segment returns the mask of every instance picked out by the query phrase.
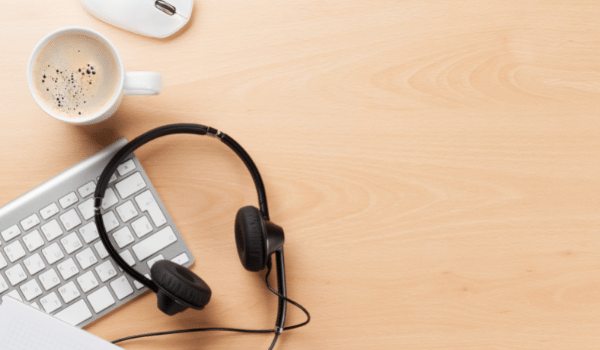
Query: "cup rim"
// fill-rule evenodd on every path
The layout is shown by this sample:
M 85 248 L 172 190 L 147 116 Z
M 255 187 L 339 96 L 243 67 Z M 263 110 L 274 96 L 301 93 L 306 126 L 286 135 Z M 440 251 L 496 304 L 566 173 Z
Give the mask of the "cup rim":
M 52 31 L 39 41 L 33 50 L 30 56 L 27 68 L 27 78 L 30 91 L 35 101 L 42 110 L 54 118 L 67 123 L 80 125 L 89 124 L 100 118 L 112 108 L 118 101 L 121 96 L 124 86 L 125 75 L 122 60 L 115 46 L 102 34 L 92 29 L 78 26 L 68 26 Z M 42 49 L 46 46 L 51 39 L 72 32 L 82 32 L 101 40 L 110 50 L 118 65 L 119 77 L 116 90 L 104 107 L 96 113 L 85 118 L 67 118 L 57 114 L 48 109 L 35 91 L 33 79 L 33 74 L 32 70 L 34 63 Z

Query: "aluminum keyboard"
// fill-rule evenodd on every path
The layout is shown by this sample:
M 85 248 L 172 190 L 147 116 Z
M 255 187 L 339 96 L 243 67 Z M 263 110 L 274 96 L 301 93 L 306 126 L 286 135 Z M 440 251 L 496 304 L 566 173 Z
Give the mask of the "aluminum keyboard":
M 83 327 L 145 292 L 147 288 L 125 274 L 109 256 L 99 237 L 94 221 L 93 195 L 98 177 L 105 166 L 116 152 L 128 142 L 123 138 L 103 150 L 0 208 L 0 300 L 11 297 L 29 304 L 75 326 Z M 121 164 L 111 179 L 103 203 L 103 217 L 106 228 L 116 248 L 127 263 L 149 277 L 149 270 L 153 263 L 162 259 L 168 259 L 188 267 L 194 262 L 191 253 L 178 231 L 137 158 L 133 156 Z

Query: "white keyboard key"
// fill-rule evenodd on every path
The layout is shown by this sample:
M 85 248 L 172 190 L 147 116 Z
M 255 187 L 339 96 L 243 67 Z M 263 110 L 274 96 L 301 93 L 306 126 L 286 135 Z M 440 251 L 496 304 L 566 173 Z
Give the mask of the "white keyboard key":
M 76 259 L 77 259 L 82 269 L 86 269 L 93 265 L 98 261 L 95 255 L 90 247 L 88 247 L 80 253 L 76 255 Z
M 133 204 L 131 201 L 129 201 L 125 203 L 116 208 L 116 210 L 120 217 L 123 222 L 126 222 L 130 220 L 138 215 L 138 213 Z
M 5 274 L 12 286 L 15 286 L 26 279 L 27 279 L 27 276 L 25 272 L 20 264 L 18 264 L 6 270 Z
M 86 221 L 90 219 L 94 216 L 94 200 L 95 199 L 91 198 L 78 205 L 78 208 L 81 214 Z
M 105 193 L 105 195 L 102 202 L 102 207 L 103 209 L 107 209 L 111 207 L 117 203 L 119 201 L 114 192 L 112 188 L 108 188 Z
M 117 298 L 120 300 L 132 294 L 133 290 L 130 284 L 125 276 L 121 276 L 121 277 L 114 281 L 110 283 L 110 285 Z
M 40 273 L 39 279 L 43 286 L 46 290 L 49 290 L 56 286 L 60 283 L 60 280 L 57 274 L 54 269 L 51 269 L 41 274 Z
M 87 243 L 88 244 L 99 238 L 99 236 L 95 222 L 90 222 L 84 226 L 79 229 L 79 231 L 83 238 L 86 244 Z
M 1 269 L 7 266 L 7 262 L 3 256 L 2 252 L 1 254 L 0 252 L 0 269 Z
M 117 168 L 119 175 L 123 176 L 134 170 L 135 168 L 136 167 L 134 161 L 130 159 L 122 164 Z
M 78 200 L 77 196 L 76 196 L 75 192 L 70 192 L 70 193 L 58 200 L 62 208 L 65 209 L 70 206 L 77 202 Z
M 23 284 L 20 288 L 24 296 L 26 301 L 30 301 L 35 298 L 42 294 L 42 291 L 40 287 L 35 279 L 30 279 L 27 283 Z
M 30 229 L 40 223 L 40 219 L 35 213 L 20 222 L 21 225 L 24 230 L 26 231 Z
M 125 226 L 114 233 L 113 232 L 113 237 L 119 248 L 122 248 L 128 245 L 133 242 L 134 242 L 134 238 L 133 235 L 127 226 Z
M 176 236 L 170 226 L 169 226 L 152 235 L 148 238 L 141 242 L 133 246 L 132 249 L 136 255 L 139 261 L 142 261 L 166 247 L 176 242 L 177 240 Z
M 126 250 L 121 253 L 120 254 L 120 255 L 130 267 L 135 265 L 135 261 L 130 251 L 128 250 Z
M 96 186 L 95 182 L 94 181 L 90 181 L 78 189 L 78 191 L 81 197 L 84 198 L 93 193 L 94 193 Z
M 17 290 L 15 289 L 10 292 L 2 297 L 3 302 L 6 298 L 10 297 L 16 300 L 23 302 L 23 300 Z
M 185 253 L 183 253 L 174 258 L 170 260 L 180 265 L 182 265 L 188 262 L 189 262 L 189 258 L 187 254 Z
M 40 310 L 40 307 L 38 303 L 36 302 L 34 302 L 30 304 L 30 306 L 38 310 Z
M 143 193 L 135 197 L 136 202 L 142 211 L 147 211 L 151 218 L 157 228 L 161 226 L 167 222 L 165 217 L 149 189 Z
M 61 239 L 61 242 L 67 254 L 70 254 L 76 251 L 82 247 L 83 245 L 77 235 L 75 231 L 67 236 Z
M 59 212 L 59 210 L 58 206 L 54 203 L 53 203 L 40 210 L 40 213 L 43 219 L 46 220 Z
M 82 322 L 92 317 L 92 314 L 84 300 L 79 300 L 79 301 L 55 314 L 54 317 L 55 317 L 73 326 L 76 326 Z
M 63 234 L 63 231 L 58 223 L 56 219 L 55 219 L 43 225 L 42 224 L 41 229 L 45 236 L 48 241 L 51 241 Z
M 135 232 L 137 236 L 141 238 L 153 230 L 152 226 L 146 216 L 144 216 L 139 219 L 131 223 L 131 225 Z
M 138 191 L 146 187 L 146 183 L 139 172 L 136 173 L 121 181 L 116 184 L 115 186 L 121 198 L 125 199 L 133 194 Z
M 164 260 L 164 256 L 162 254 L 147 261 L 147 264 L 150 269 L 151 269 L 154 264 L 155 263 L 161 260 Z
M 73 259 L 69 257 L 69 259 L 57 265 L 57 267 L 60 273 L 64 280 L 67 280 L 80 272 L 76 265 Z
M 83 292 L 86 293 L 98 286 L 99 284 L 92 271 L 88 271 L 88 272 L 78 277 L 77 278 L 78 283 L 80 286 Z
M 18 225 L 14 225 L 6 229 L 1 232 L 0 233 L 3 239 L 8 242 L 9 241 L 19 235 L 21 232 L 17 226 Z
M 14 262 L 19 259 L 25 256 L 27 254 L 26 253 L 20 242 L 20 241 L 17 240 L 4 248 L 4 250 L 10 262 Z
M 30 233 L 26 235 L 23 237 L 23 241 L 30 252 L 32 252 L 44 245 L 44 241 L 41 236 L 38 230 L 35 230 Z
M 98 313 L 102 311 L 115 303 L 115 301 L 109 290 L 106 285 L 97 291 L 92 293 L 88 296 L 88 300 L 96 313 Z
M 75 227 L 80 225 L 81 224 L 81 220 L 75 210 L 76 209 L 72 209 L 67 212 L 61 215 L 60 219 L 63 224 L 63 225 L 67 230 L 68 231 Z
M 137 288 L 135 289 L 139 289 L 138 290 L 144 287 L 144 285 L 136 280 L 133 281 L 135 287 Z
M 59 288 L 58 290 L 64 302 L 67 303 L 79 297 L 80 293 L 75 284 L 72 280 L 71 282 L 68 283 Z
M 62 305 L 55 292 L 53 292 L 40 299 L 40 301 L 46 313 L 50 314 L 60 308 Z
M 104 282 L 105 282 L 115 276 L 116 276 L 116 270 L 110 260 L 108 260 L 95 268 L 96 272 L 103 283 Z
M 119 223 L 114 213 L 115 212 L 110 211 L 102 216 L 106 231 L 109 232 L 119 226 Z
M 50 264 L 51 265 L 60 260 L 64 257 L 64 255 L 57 243 L 55 243 L 41 250 L 49 265 Z
M 97 252 L 101 259 L 103 259 L 107 257 L 109 255 L 102 241 L 100 241 L 96 243 L 95 242 L 94 246 Z
M 0 274 L 0 294 L 1 294 L 7 290 L 8 290 L 8 285 L 4 278 Z
M 36 253 L 36 254 L 29 257 L 24 260 L 24 264 L 30 275 L 34 275 L 39 272 L 43 270 L 46 266 L 38 253 Z

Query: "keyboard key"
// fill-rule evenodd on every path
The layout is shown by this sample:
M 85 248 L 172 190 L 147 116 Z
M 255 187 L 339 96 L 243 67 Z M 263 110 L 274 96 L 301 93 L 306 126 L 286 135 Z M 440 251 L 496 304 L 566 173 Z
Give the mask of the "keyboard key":
M 58 290 L 62 298 L 65 303 L 68 303 L 77 298 L 81 295 L 75 284 L 72 280 L 71 282 L 68 283 L 59 288 Z
M 128 250 L 126 250 L 121 253 L 120 254 L 120 255 L 130 267 L 135 265 L 135 261 L 130 251 Z
M 60 273 L 64 280 L 67 280 L 72 277 L 78 273 L 79 273 L 79 270 L 75 264 L 74 260 L 70 257 L 69 259 L 57 265 L 57 267 Z
M 154 264 L 155 263 L 161 260 L 164 260 L 164 256 L 161 254 L 156 257 L 149 260 L 147 262 L 148 267 L 151 269 Z
M 103 259 L 107 257 L 109 255 L 102 241 L 100 241 L 96 243 L 95 242 L 94 246 L 97 252 L 101 259 Z
M 133 204 L 130 200 L 122 205 L 116 208 L 116 210 L 120 217 L 122 221 L 122 222 L 126 222 L 130 220 L 138 215 L 138 213 Z
M 76 326 L 82 322 L 92 317 L 92 314 L 84 300 L 79 300 L 79 301 L 61 311 L 53 316 L 73 326 Z
M 121 181 L 116 184 L 115 186 L 121 198 L 125 199 L 133 194 L 138 191 L 146 187 L 146 183 L 139 172 L 136 173 Z
M 0 233 L 3 239 L 8 242 L 9 241 L 19 235 L 20 235 L 21 232 L 17 226 L 18 225 L 14 225 L 10 227 L 1 232 Z
M 116 270 L 110 260 L 108 260 L 95 268 L 97 274 L 102 282 L 105 282 L 110 279 L 116 276 Z
M 63 224 L 63 225 L 67 230 L 68 231 L 75 227 L 80 225 L 81 224 L 81 220 L 75 210 L 76 209 L 72 209 L 60 216 L 60 219 Z
M 171 227 L 167 225 L 167 227 L 147 238 L 143 241 L 133 246 L 132 249 L 136 255 L 139 261 L 142 261 L 161 250 L 177 241 L 177 238 L 174 233 Z
M 46 266 L 38 253 L 36 253 L 36 254 L 29 257 L 24 260 L 24 264 L 30 275 L 34 275 L 39 272 L 43 270 Z
M 63 234 L 63 232 L 61 228 L 56 219 L 54 219 L 48 223 L 41 226 L 42 231 L 48 241 L 51 241 Z
M 8 285 L 4 278 L 0 274 L 0 294 L 8 290 Z
M 26 235 L 23 237 L 23 241 L 30 252 L 32 252 L 44 245 L 44 241 L 41 236 L 38 230 L 35 230 L 30 233 Z
M 83 246 L 78 236 L 77 235 L 75 231 L 67 236 L 61 239 L 61 242 L 67 254 L 71 254 L 79 249 Z
M 82 269 L 86 269 L 93 265 L 97 263 L 98 260 L 90 247 L 88 247 L 80 253 L 76 255 L 76 259 L 77 259 Z
M 119 226 L 119 223 L 114 213 L 115 212 L 110 211 L 102 216 L 106 231 L 109 232 Z
M 133 281 L 135 287 L 137 288 L 135 289 L 139 289 L 138 290 L 144 287 L 144 285 L 136 280 Z
M 75 193 L 76 192 L 70 192 L 70 193 L 63 197 L 59 199 L 59 202 L 62 208 L 65 209 L 72 205 L 78 201 L 78 199 Z
M 32 279 L 27 282 L 20 287 L 21 291 L 22 292 L 24 296 L 26 301 L 30 301 L 35 298 L 41 295 L 42 291 L 40 287 L 35 279 Z
M 134 230 L 137 236 L 141 238 L 153 230 L 152 226 L 146 216 L 144 216 L 139 219 L 131 223 L 131 225 Z
M 86 244 L 88 244 L 99 238 L 99 236 L 95 222 L 91 222 L 79 229 L 79 231 L 83 238 Z
M 20 222 L 21 225 L 25 232 L 26 231 L 30 229 L 40 223 L 40 219 L 35 213 Z
M 96 186 L 95 182 L 94 181 L 90 181 L 78 189 L 78 191 L 81 197 L 84 198 L 93 193 L 94 193 Z
M 184 265 L 185 263 L 189 262 L 189 258 L 187 254 L 185 253 L 183 253 L 172 259 L 170 260 L 180 265 Z
M 147 211 L 154 223 L 157 228 L 165 224 L 167 220 L 161 210 L 150 191 L 149 189 L 143 193 L 135 197 L 136 202 L 142 211 Z
M 77 281 L 81 288 L 84 293 L 86 293 L 98 286 L 99 284 L 92 271 L 88 271 L 88 272 L 82 275 L 77 278 Z
M 114 281 L 110 283 L 110 285 L 117 298 L 120 300 L 132 294 L 133 293 L 133 289 L 125 276 L 121 276 L 121 277 Z
M 107 308 L 115 303 L 115 301 L 109 290 L 106 285 L 97 291 L 92 293 L 88 296 L 88 300 L 96 313 L 98 313 Z
M 94 216 L 94 200 L 95 199 L 91 198 L 78 205 L 78 208 L 82 216 L 86 221 L 90 219 Z
M 10 262 L 14 262 L 19 259 L 25 256 L 27 254 L 26 253 L 20 242 L 21 241 L 15 241 L 9 245 L 4 248 L 4 250 Z
M 53 292 L 40 299 L 41 304 L 45 311 L 45 312 L 49 314 L 59 309 L 62 305 L 55 292 Z
M 125 226 L 114 233 L 113 232 L 113 237 L 119 248 L 122 248 L 128 245 L 133 242 L 134 242 L 134 238 L 133 235 L 127 226 Z
M 2 300 L 6 300 L 4 299 L 10 297 L 12 298 L 19 301 L 23 302 L 23 300 L 20 295 L 16 289 L 14 289 L 6 295 L 2 297 Z
M 60 280 L 57 274 L 54 269 L 51 269 L 41 274 L 40 273 L 39 279 L 43 286 L 46 290 L 49 290 L 56 286 L 60 283 Z
M 64 257 L 64 255 L 57 243 L 55 243 L 41 250 L 46 259 L 49 265 L 50 264 L 51 265 L 60 260 Z
M 102 202 L 102 207 L 103 209 L 107 209 L 118 203 L 118 201 L 119 201 L 114 192 L 113 189 L 109 188 L 105 191 L 105 195 Z
M 129 173 L 134 170 L 136 166 L 135 165 L 134 161 L 130 159 L 130 160 L 127 161 L 121 164 L 117 169 L 118 172 L 120 176 L 123 176 Z
M 0 252 L 0 269 L 1 269 L 7 266 L 7 262 L 3 256 L 2 252 L 1 254 Z
M 59 210 L 58 206 L 54 203 L 51 204 L 39 211 L 43 219 L 46 220 L 59 212 Z
M 5 274 L 12 286 L 15 286 L 26 279 L 28 277 L 20 264 L 18 264 L 6 270 Z

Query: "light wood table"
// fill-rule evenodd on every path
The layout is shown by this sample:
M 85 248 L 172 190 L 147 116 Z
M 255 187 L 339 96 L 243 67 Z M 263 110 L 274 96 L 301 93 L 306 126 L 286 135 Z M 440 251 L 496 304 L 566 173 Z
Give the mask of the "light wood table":
M 88 15 L 76 0 L 24 0 L 5 4 L 0 12 L 0 203 L 6 203 L 122 136 L 132 138 L 156 126 L 177 122 L 194 122 L 213 126 L 235 137 L 252 155 L 264 178 L 274 221 L 285 227 L 289 295 L 312 311 L 313 320 L 308 327 L 284 333 L 275 349 L 597 349 L 600 345 L 600 32 L 600 5 L 593 1 L 304 1 L 238 1 L 196 0 L 193 18 L 183 32 L 164 40 L 145 38 L 111 26 Z M 213 299 L 203 312 L 191 311 L 170 318 L 157 311 L 155 296 L 148 294 L 85 328 L 107 340 L 143 332 L 207 326 L 273 328 L 277 299 L 264 288 L 262 275 L 243 270 L 234 247 L 233 222 L 237 208 L 257 202 L 251 180 L 237 156 L 213 139 L 186 136 L 157 141 L 136 152 L 197 260 L 193 268 L 214 289 Z M 155 97 L 125 97 L 116 116 L 100 124 L 78 128 L 50 119 L 34 103 L 26 83 L 26 62 L 35 44 L 50 31 L 69 25 L 87 26 L 105 34 L 118 47 L 127 70 L 156 70 L 164 76 L 164 93 Z M 205 333 L 123 342 L 125 349 L 267 349 L 272 336 Z M 288 323 L 301 322 L 304 316 L 291 306 Z

